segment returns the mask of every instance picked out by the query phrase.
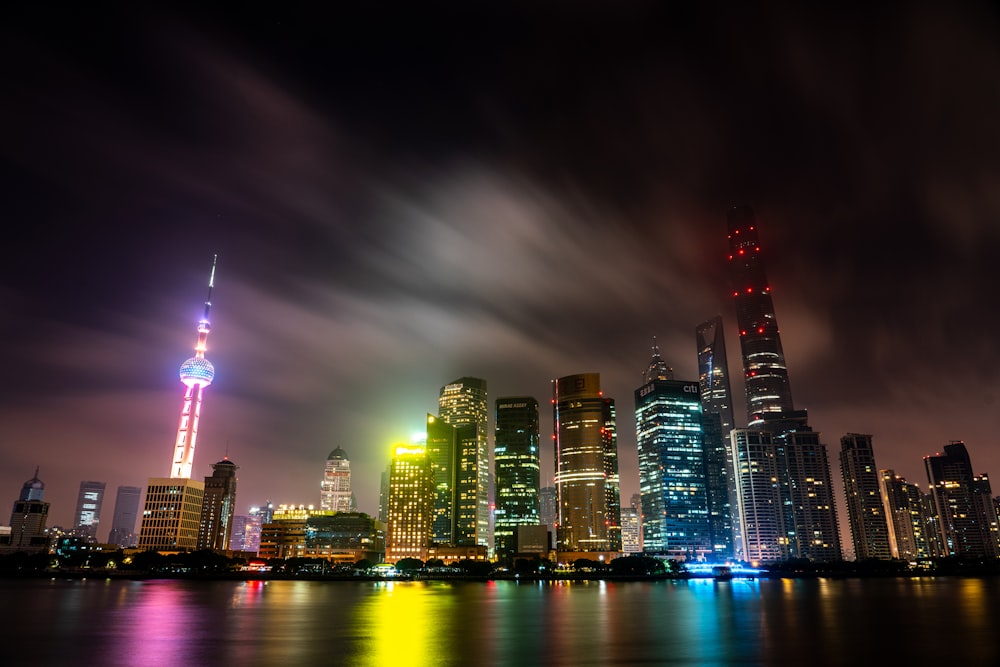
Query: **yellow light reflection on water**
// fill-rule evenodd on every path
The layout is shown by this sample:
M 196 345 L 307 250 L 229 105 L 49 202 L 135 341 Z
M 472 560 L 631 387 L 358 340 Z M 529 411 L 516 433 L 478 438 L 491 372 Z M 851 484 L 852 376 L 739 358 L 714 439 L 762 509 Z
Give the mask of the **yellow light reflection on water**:
M 432 665 L 438 663 L 443 650 L 447 649 L 447 626 L 455 599 L 454 595 L 437 595 L 434 586 L 425 582 L 379 582 L 374 584 L 378 593 L 365 598 L 357 612 L 357 630 L 364 639 L 358 665 Z

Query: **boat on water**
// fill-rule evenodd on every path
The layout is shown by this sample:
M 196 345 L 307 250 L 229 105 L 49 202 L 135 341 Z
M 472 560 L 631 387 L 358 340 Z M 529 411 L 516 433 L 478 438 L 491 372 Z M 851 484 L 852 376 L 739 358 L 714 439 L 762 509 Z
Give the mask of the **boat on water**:
M 730 567 L 721 565 L 712 567 L 712 575 L 715 580 L 720 581 L 729 580 L 733 579 L 734 575 Z

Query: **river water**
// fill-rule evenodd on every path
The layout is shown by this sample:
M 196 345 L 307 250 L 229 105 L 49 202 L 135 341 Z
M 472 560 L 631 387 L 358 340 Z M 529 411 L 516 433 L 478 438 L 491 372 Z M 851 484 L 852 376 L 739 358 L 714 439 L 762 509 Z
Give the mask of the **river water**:
M 895 665 L 1000 666 L 1000 578 L 902 578 L 898 579 L 846 579 L 614 582 L 464 582 L 87 580 L 0 580 L 0 664 L 94 666 L 296 666 L 301 665 L 420 666 L 739 665 Z

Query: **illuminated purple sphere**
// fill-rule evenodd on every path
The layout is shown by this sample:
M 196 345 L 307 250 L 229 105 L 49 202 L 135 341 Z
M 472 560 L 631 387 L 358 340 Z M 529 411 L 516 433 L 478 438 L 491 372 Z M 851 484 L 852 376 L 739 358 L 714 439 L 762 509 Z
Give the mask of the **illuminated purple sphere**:
M 207 386 L 211 384 L 214 378 L 214 366 L 207 359 L 201 358 L 193 357 L 186 360 L 181 366 L 179 372 L 180 379 L 186 386 L 191 387 L 195 385 Z

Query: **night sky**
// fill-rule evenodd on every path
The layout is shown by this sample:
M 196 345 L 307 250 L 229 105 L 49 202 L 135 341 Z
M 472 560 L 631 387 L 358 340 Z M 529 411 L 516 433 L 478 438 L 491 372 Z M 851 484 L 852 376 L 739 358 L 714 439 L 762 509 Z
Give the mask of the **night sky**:
M 70 526 L 80 480 L 108 482 L 101 540 L 110 524 L 115 488 L 168 474 L 183 391 L 176 369 L 192 352 L 213 255 L 218 255 L 208 356 L 218 372 L 204 399 L 193 477 L 202 478 L 226 453 L 239 466 L 238 513 L 263 502 L 317 504 L 324 459 L 338 445 L 349 454 L 359 509 L 376 514 L 379 482 L 393 444 L 421 430 L 443 384 L 464 375 L 486 378 L 491 398 L 531 394 L 542 403 L 543 484 L 552 479 L 550 380 L 578 372 L 601 372 L 605 394 L 617 400 L 623 500 L 638 491 L 633 393 L 648 362 L 653 335 L 678 379 L 697 380 L 694 327 L 717 313 L 724 318 L 738 421 L 745 419 L 735 314 L 726 267 L 726 211 L 736 203 L 754 206 L 795 401 L 827 444 L 835 479 L 842 434 L 873 433 L 876 461 L 926 488 L 922 457 L 964 439 L 976 471 L 1000 475 L 1000 353 L 995 341 L 1000 330 L 1000 14 L 986 3 L 908 3 L 804 10 L 794 3 L 764 3 L 754 8 L 702 3 L 514 3 L 500 8 L 364 3 L 368 9 L 286 4 L 223 10 L 36 6 L 7 10 L 1 31 L 2 194 L 0 507 L 12 502 L 38 465 L 51 506 L 49 524 Z

